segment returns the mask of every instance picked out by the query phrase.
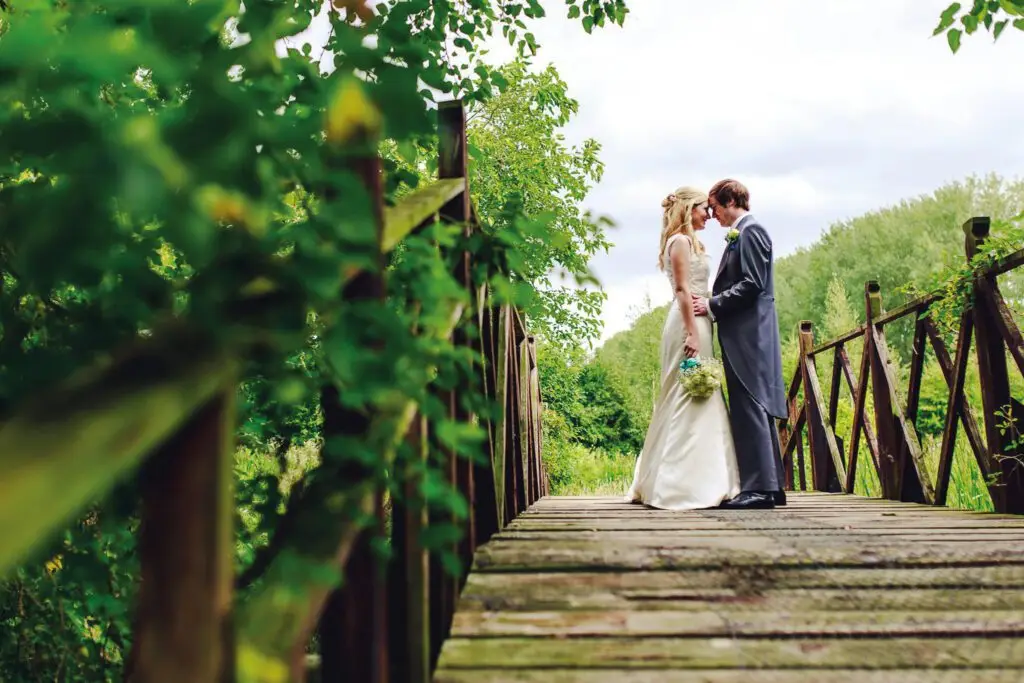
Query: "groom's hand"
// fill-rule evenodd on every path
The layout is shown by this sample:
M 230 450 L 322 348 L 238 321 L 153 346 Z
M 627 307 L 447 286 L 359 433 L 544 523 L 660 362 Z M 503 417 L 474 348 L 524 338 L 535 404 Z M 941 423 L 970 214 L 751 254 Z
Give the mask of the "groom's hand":
M 697 295 L 692 295 L 693 303 L 693 311 L 696 316 L 705 316 L 708 314 L 707 301 L 705 298 Z

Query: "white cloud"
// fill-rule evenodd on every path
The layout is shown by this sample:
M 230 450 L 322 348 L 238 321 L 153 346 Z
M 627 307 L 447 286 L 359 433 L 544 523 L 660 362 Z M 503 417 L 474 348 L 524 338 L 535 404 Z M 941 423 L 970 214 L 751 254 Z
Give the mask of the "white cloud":
M 596 212 L 612 216 L 620 226 L 611 233 L 616 246 L 593 264 L 609 295 L 604 314 L 605 338 L 629 325 L 629 310 L 650 290 L 652 302 L 668 290 L 655 266 L 662 196 L 681 184 L 708 185 L 721 177 L 738 177 L 751 188 L 753 208 L 771 232 L 779 255 L 814 241 L 832 222 L 933 190 L 945 182 L 992 171 L 1018 177 L 1024 167 L 1024 138 L 1014 134 L 1024 103 L 1024 85 L 1013 65 L 1024 63 L 1024 36 L 1011 30 L 994 46 L 986 33 L 966 38 L 959 55 L 951 55 L 944 39 L 930 34 L 948 0 L 772 0 L 632 0 L 626 24 L 585 34 L 578 21 L 567 21 L 562 2 L 547 2 L 549 17 L 531 26 L 542 47 L 536 64 L 555 63 L 581 107 L 568 132 L 570 142 L 593 136 L 602 143 L 606 174 L 586 204 Z M 705 240 L 715 265 L 722 250 L 718 225 L 711 222 Z M 512 53 L 500 36 L 491 45 L 494 64 L 509 59 Z M 321 22 L 309 33 L 326 37 L 326 24 Z
M 629 325 L 628 310 L 661 276 L 652 265 L 660 227 L 660 199 L 679 184 L 709 185 L 721 177 L 738 177 L 751 188 L 753 208 L 772 233 L 779 255 L 812 242 L 832 223 L 931 189 L 973 173 L 1022 174 L 1024 139 L 1007 133 L 1016 129 L 1015 113 L 1024 109 L 1024 87 L 1009 65 L 1023 62 L 1024 39 L 1009 33 L 995 46 L 985 34 L 966 39 L 959 55 L 951 55 L 943 38 L 930 35 L 946 0 L 861 0 L 857 2 L 808 3 L 804 0 L 720 0 L 713 2 L 650 0 L 633 3 L 624 29 L 607 28 L 588 36 L 571 22 L 551 16 L 534 30 L 542 46 L 538 63 L 554 62 L 582 107 L 568 138 L 596 137 L 602 144 L 607 173 L 588 201 L 589 208 L 616 218 L 615 248 L 595 261 L 595 272 L 605 284 L 609 299 L 604 310 L 605 338 Z M 714 264 L 722 253 L 717 224 L 710 223 L 706 239 Z

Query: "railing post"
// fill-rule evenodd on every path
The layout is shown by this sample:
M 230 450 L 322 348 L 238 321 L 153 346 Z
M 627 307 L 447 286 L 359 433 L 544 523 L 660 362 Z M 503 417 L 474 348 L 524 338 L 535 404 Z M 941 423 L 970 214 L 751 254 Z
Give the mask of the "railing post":
M 474 482 L 476 505 L 474 512 L 475 524 L 475 544 L 479 546 L 488 541 L 500 529 L 500 518 L 498 500 L 498 482 L 495 476 L 494 463 L 498 440 L 495 423 L 491 419 L 481 420 L 481 426 L 488 431 L 483 462 L 474 466 Z M 482 286 L 475 296 L 479 329 L 478 348 L 482 362 L 477 369 L 484 395 L 492 402 L 497 400 L 497 362 L 494 347 L 496 334 L 494 325 L 495 311 L 490 305 L 486 286 Z
M 322 656 L 321 673 L 322 683 L 332 683 L 347 680 L 381 683 L 388 681 L 387 571 L 382 560 L 373 549 L 374 537 L 384 533 L 383 490 L 377 489 L 374 502 L 375 524 L 361 530 L 354 542 L 346 565 L 338 569 L 344 574 L 344 584 L 328 597 L 317 626 L 320 639 Z M 346 301 L 383 301 L 385 294 L 383 244 L 383 189 L 381 163 L 373 145 L 373 134 L 367 134 L 365 138 L 348 141 L 354 153 L 342 157 L 330 149 L 328 163 L 346 167 L 358 175 L 365 189 L 375 238 L 372 267 L 359 273 L 338 294 Z M 373 416 L 342 406 L 338 387 L 328 383 L 321 390 L 323 418 L 322 432 L 325 444 L 337 437 L 364 437 L 368 432 Z M 378 473 L 374 469 L 353 459 L 337 467 L 334 476 L 340 489 L 377 478 Z M 298 680 L 304 675 L 306 637 L 295 643 L 291 657 L 292 678 Z M 336 201 L 334 188 L 326 188 L 326 201 Z
M 232 382 L 222 393 L 204 406 L 146 462 L 142 470 L 143 496 L 139 547 L 142 575 L 132 649 L 127 663 L 125 680 L 134 683 L 177 683 L 188 680 L 197 683 L 220 683 L 234 679 L 234 648 L 231 623 L 234 575 L 233 476 L 235 421 L 235 386 Z
M 465 108 L 461 100 L 441 102 L 438 111 L 438 175 L 439 179 L 454 178 L 464 179 L 464 191 L 441 209 L 441 214 L 445 219 L 462 226 L 463 236 L 467 241 L 472 231 L 471 220 L 472 212 L 468 173 L 468 149 Z M 466 499 L 470 512 L 462 542 L 459 548 L 465 567 L 469 567 L 476 545 L 476 531 L 475 468 L 471 460 L 459 457 L 454 467 L 456 478 L 453 483 Z M 466 292 L 472 303 L 476 303 L 475 290 L 472 283 L 470 252 L 464 247 L 457 255 L 455 277 Z M 453 393 L 453 420 L 465 423 L 470 422 L 472 417 L 464 407 L 457 393 Z M 457 346 L 467 347 L 472 345 L 464 325 L 459 325 L 453 333 L 453 343 Z M 471 309 L 470 314 L 475 315 L 476 311 Z
M 802 426 L 805 420 L 805 411 L 800 411 L 798 398 L 802 377 L 801 368 L 799 360 L 787 392 L 787 406 L 788 410 L 787 419 L 779 423 L 779 439 L 783 451 L 782 456 L 785 473 L 785 488 L 792 490 L 797 490 L 796 476 L 797 468 L 803 468 L 801 448 L 800 462 L 796 464 L 797 455 L 794 450 L 798 440 L 802 440 Z M 801 490 L 805 490 L 805 474 L 800 470 Z
M 523 364 L 526 333 L 518 310 L 512 307 L 511 312 L 512 336 L 510 343 L 510 351 L 514 369 L 513 399 L 515 438 L 514 437 L 511 467 L 514 486 L 514 507 L 512 517 L 517 516 L 527 508 L 528 494 L 527 490 L 528 484 L 526 465 L 528 438 L 524 416 L 525 409 L 524 400 L 524 379 Z
M 882 326 L 877 322 L 883 313 L 880 290 L 877 282 L 871 281 L 866 284 L 866 319 L 865 333 L 867 337 L 865 352 L 869 354 L 879 455 L 879 473 L 884 497 L 889 499 L 923 503 L 933 503 L 935 495 L 934 483 L 928 469 L 917 435 L 916 429 L 897 390 L 895 370 L 890 366 L 889 355 Z
M 389 588 L 391 640 L 390 645 L 390 672 L 393 680 L 402 683 L 429 683 L 431 671 L 431 641 L 429 571 L 429 559 L 421 540 L 428 523 L 427 509 L 419 492 L 423 468 L 427 468 L 428 454 L 428 424 L 425 417 L 416 415 L 405 439 L 414 456 L 408 467 L 403 484 L 403 495 L 392 502 L 392 552 L 394 561 L 391 567 Z
M 546 494 L 546 476 L 543 461 L 541 416 L 542 414 L 538 365 L 535 338 L 529 335 L 528 340 L 528 347 L 530 387 L 530 418 L 529 418 L 533 448 L 532 456 L 533 460 L 532 470 L 534 474 L 534 485 L 535 489 L 534 502 Z
M 1002 299 L 995 275 L 982 275 L 975 279 L 973 286 L 974 307 L 972 312 L 976 352 L 982 396 L 988 458 L 993 472 L 998 472 L 998 481 L 990 488 L 996 512 L 1024 513 L 1024 464 L 1021 459 L 1024 452 L 1017 443 L 1024 421 L 1024 406 L 1012 397 L 1007 369 L 1005 340 L 997 320 Z M 965 250 L 968 261 L 975 256 L 990 234 L 991 222 L 988 217 L 975 217 L 964 223 L 963 228 L 965 236 Z
M 901 484 L 899 461 L 900 447 L 897 428 L 893 414 L 893 409 L 885 383 L 885 370 L 876 351 L 876 337 L 872 332 L 875 328 L 874 321 L 881 317 L 883 309 L 879 285 L 877 281 L 868 281 L 865 286 L 866 326 L 866 338 L 865 353 L 869 359 L 872 393 L 874 401 L 875 424 L 879 454 L 879 475 L 882 492 L 882 497 L 899 501 Z
M 519 379 L 520 393 L 519 397 L 521 446 L 522 460 L 522 485 L 523 493 L 522 510 L 527 509 L 534 501 L 534 481 L 535 475 L 533 458 L 534 444 L 531 416 L 532 385 L 531 380 L 531 363 L 529 337 L 524 336 L 519 348 Z M 523 329 L 525 336 L 525 325 Z
M 484 320 L 482 340 L 484 352 L 484 372 L 489 391 L 489 398 L 500 408 L 504 405 L 507 381 L 504 364 L 505 308 L 487 300 Z M 503 410 L 497 419 L 489 423 L 491 435 L 491 450 L 489 460 L 489 472 L 482 475 L 481 480 L 489 483 L 492 488 L 494 516 L 487 525 L 481 524 L 477 530 L 488 529 L 487 537 L 503 528 L 506 522 L 505 515 L 505 490 L 504 471 L 505 423 Z
M 827 424 L 824 404 L 816 372 L 815 360 L 811 352 L 814 346 L 813 329 L 811 321 L 801 321 L 799 334 L 800 352 L 799 360 L 805 401 L 805 416 L 810 450 L 812 473 L 812 487 L 817 491 L 838 492 L 843 490 L 838 472 L 841 461 L 831 425 Z
M 439 655 L 442 643 L 448 634 L 465 571 L 470 566 L 475 546 L 475 514 L 474 467 L 470 460 L 458 456 L 454 449 L 444 448 L 442 454 L 446 479 L 466 500 L 470 512 L 460 541 L 436 552 L 429 558 L 431 622 L 431 657 L 434 662 Z M 461 179 L 463 191 L 441 208 L 441 219 L 462 226 L 463 239 L 467 241 L 470 234 L 471 205 L 468 180 L 468 152 L 465 111 L 461 100 L 441 102 L 438 109 L 438 179 Z M 462 404 L 458 392 L 454 389 L 440 392 L 439 397 L 446 407 L 449 419 L 464 423 L 471 422 L 471 417 Z M 472 288 L 469 252 L 464 248 L 456 254 L 453 275 L 472 301 Z M 441 559 L 441 552 L 451 552 L 459 558 L 462 576 L 452 575 Z M 433 511 L 430 515 L 430 523 L 459 525 L 453 511 Z M 456 347 L 471 345 L 462 323 L 453 330 L 451 341 Z
M 511 307 L 506 304 L 495 309 L 497 319 L 494 324 L 497 372 L 496 389 L 496 399 L 500 412 L 499 421 L 495 427 L 496 440 L 495 457 L 493 467 L 496 490 L 497 505 L 502 529 L 515 517 L 513 512 L 514 484 L 510 476 L 510 455 L 513 450 L 515 435 L 514 421 L 512 417 L 511 397 L 513 389 L 513 378 L 514 368 L 510 351 L 511 327 Z

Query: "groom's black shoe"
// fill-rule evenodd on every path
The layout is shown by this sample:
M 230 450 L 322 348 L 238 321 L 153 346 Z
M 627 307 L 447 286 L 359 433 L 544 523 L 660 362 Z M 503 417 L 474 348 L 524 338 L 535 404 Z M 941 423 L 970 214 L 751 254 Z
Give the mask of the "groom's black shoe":
M 787 502 L 786 495 L 782 489 L 772 492 L 772 496 L 775 507 L 787 506 Z
M 719 506 L 724 509 L 738 509 L 742 510 L 753 509 L 773 509 L 775 505 L 772 495 L 764 492 L 747 491 L 741 493 L 733 499 L 724 502 Z

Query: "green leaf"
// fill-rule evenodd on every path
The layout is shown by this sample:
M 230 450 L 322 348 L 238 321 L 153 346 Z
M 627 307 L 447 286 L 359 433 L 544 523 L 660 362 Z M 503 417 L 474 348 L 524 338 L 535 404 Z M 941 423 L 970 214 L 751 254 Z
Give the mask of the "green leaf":
M 997 40 L 1005 29 L 1009 22 L 1009 20 L 1001 20 L 994 25 L 993 31 L 993 35 L 995 40 Z
M 1014 0 L 999 0 L 999 7 L 1005 12 L 1013 16 L 1019 16 L 1024 13 L 1024 3 L 1015 2 Z
M 594 25 L 594 20 L 592 16 L 587 16 L 583 18 L 582 22 L 584 30 L 589 34 L 592 32 Z
M 947 34 L 947 39 L 949 47 L 954 54 L 957 53 L 960 47 L 962 32 L 958 29 L 950 29 Z
M 568 19 L 575 19 L 579 17 L 581 13 L 579 7 L 575 5 L 571 5 L 568 10 Z
M 937 35 L 945 31 L 952 26 L 957 16 L 961 9 L 961 4 L 958 2 L 954 2 L 945 9 L 940 16 L 940 21 L 938 25 L 934 30 L 933 35 Z

